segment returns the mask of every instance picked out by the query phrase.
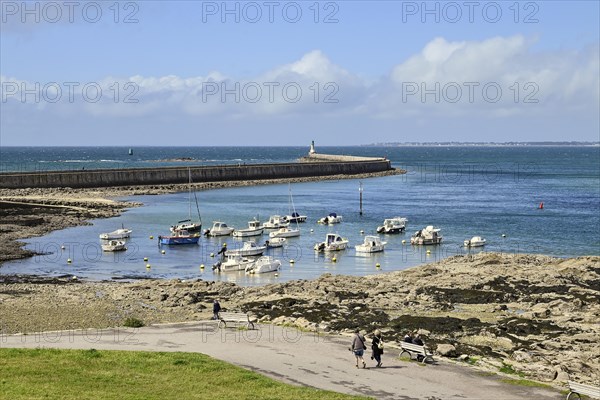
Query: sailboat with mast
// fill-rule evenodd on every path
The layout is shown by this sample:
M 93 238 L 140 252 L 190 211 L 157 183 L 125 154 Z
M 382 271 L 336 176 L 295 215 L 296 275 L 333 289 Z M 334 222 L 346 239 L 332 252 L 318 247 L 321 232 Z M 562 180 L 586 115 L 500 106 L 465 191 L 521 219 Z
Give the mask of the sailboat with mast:
M 191 176 L 191 170 L 192 169 L 188 168 L 189 181 L 188 182 L 188 218 L 180 221 L 170 227 L 171 232 L 175 233 L 181 231 L 186 231 L 189 233 L 193 233 L 200 232 L 202 227 L 202 222 L 200 214 L 196 192 L 194 192 L 194 196 L 196 208 L 198 216 L 198 221 L 192 221 L 192 196 L 191 185 L 192 181 Z
M 271 238 L 285 238 L 296 237 L 300 236 L 300 230 L 298 226 L 298 220 L 296 220 L 296 228 L 291 228 L 290 225 L 282 227 L 275 231 L 270 233 L 269 236 Z M 293 200 L 291 189 L 291 185 L 289 185 L 289 201 L 290 215 L 293 209 L 294 215 L 296 212 L 294 205 Z

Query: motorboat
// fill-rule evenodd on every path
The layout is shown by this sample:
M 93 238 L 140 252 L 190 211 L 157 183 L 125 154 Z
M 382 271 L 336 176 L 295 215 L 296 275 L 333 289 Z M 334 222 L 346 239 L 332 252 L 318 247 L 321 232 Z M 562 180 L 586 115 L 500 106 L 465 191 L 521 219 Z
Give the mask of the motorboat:
M 485 245 L 487 240 L 479 236 L 475 236 L 470 239 L 464 241 L 464 246 L 467 247 L 481 247 Z
M 326 240 L 323 242 L 315 244 L 314 250 L 319 252 L 324 251 L 326 252 L 331 251 L 338 251 L 346 249 L 349 242 L 348 240 L 335 233 L 328 233 L 326 236 Z
M 227 260 L 224 262 L 219 261 L 219 262 L 212 266 L 213 271 L 223 272 L 244 271 L 249 266 L 255 262 L 255 259 L 245 257 L 238 254 L 227 254 Z
M 108 252 L 124 251 L 128 249 L 126 248 L 125 244 L 126 242 L 122 240 L 110 240 L 106 242 L 101 244 L 102 250 Z
M 405 230 L 407 219 L 400 217 L 392 217 L 394 218 L 385 219 L 382 226 L 377 227 L 377 233 L 392 234 L 403 232 Z
M 371 253 L 380 252 L 384 251 L 385 245 L 388 243 L 383 241 L 377 236 L 365 236 L 363 243 L 355 246 L 356 251 L 362 253 Z
M 259 236 L 263 234 L 264 229 L 261 223 L 257 218 L 253 220 L 248 222 L 248 228 L 236 230 L 232 233 L 234 237 L 244 237 Z
M 322 218 L 318 221 L 318 223 L 327 225 L 332 224 L 334 224 L 342 222 L 342 218 L 341 214 L 339 217 L 336 213 L 331 213 L 327 216 Z
M 171 232 L 175 232 L 180 230 L 184 230 L 190 233 L 201 232 L 202 228 L 202 222 L 201 218 L 198 204 L 198 200 L 195 191 L 194 195 L 198 217 L 198 220 L 195 222 L 192 221 L 192 202 L 191 179 L 191 169 L 188 168 L 189 181 L 188 184 L 188 218 L 180 221 L 170 227 Z
M 267 249 L 267 245 L 259 246 L 253 241 L 245 241 L 241 249 L 236 249 L 228 251 L 228 254 L 238 255 L 245 256 L 256 256 L 261 255 Z
M 226 223 L 219 221 L 213 221 L 213 225 L 211 228 L 204 231 L 204 234 L 208 236 L 225 236 L 229 235 L 234 231 L 234 227 L 229 227 Z
M 171 236 L 159 236 L 158 239 L 160 245 L 173 245 L 196 244 L 199 242 L 200 237 L 200 233 L 190 233 L 184 230 L 179 230 L 174 232 Z
M 428 226 L 423 229 L 416 232 L 411 238 L 411 244 L 420 245 L 436 245 L 441 243 L 443 237 L 439 233 L 441 229 L 439 228 L 435 228 L 432 226 Z
M 200 232 L 202 227 L 202 223 L 200 222 L 194 222 L 193 223 L 191 219 L 185 219 L 187 220 L 182 220 L 177 222 L 176 224 L 171 226 L 170 229 L 171 232 L 180 231 L 178 230 L 183 230 L 187 231 L 191 233 L 198 232 Z
M 270 238 L 285 238 L 296 237 L 300 236 L 300 230 L 287 227 L 282 227 L 276 231 L 270 232 L 269 235 Z
M 302 223 L 306 222 L 307 218 L 307 216 L 298 214 L 297 212 L 293 212 L 291 215 L 287 215 L 284 217 L 286 221 L 290 222 L 291 223 Z
M 277 260 L 270 256 L 262 256 L 255 261 L 255 262 L 250 265 L 246 266 L 245 272 L 251 274 L 259 274 L 263 273 L 276 272 L 281 268 L 281 264 L 280 260 Z
M 122 228 L 108 233 L 103 233 L 99 235 L 100 239 L 107 240 L 111 240 L 129 238 L 133 230 L 125 228 Z
M 272 215 L 267 222 L 263 223 L 263 228 L 266 229 L 280 229 L 280 228 L 289 226 L 289 221 L 286 220 L 286 218 L 278 215 Z
M 287 241 L 286 238 L 280 237 L 274 237 L 276 238 L 271 238 L 265 242 L 265 244 L 267 247 L 268 248 L 278 248 L 283 246 L 286 242 Z

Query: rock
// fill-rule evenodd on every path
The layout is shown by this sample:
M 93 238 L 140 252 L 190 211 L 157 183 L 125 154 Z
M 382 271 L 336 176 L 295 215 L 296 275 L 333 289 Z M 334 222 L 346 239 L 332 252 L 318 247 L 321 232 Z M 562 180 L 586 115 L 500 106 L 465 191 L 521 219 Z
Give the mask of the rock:
M 520 362 L 531 362 L 532 360 L 532 356 L 528 353 L 524 351 L 519 350 L 512 352 L 512 357 L 515 361 Z
M 418 334 L 422 336 L 426 336 L 426 337 L 430 335 L 431 333 L 431 332 L 425 329 L 419 329 L 417 330 L 417 334 Z
M 568 381 L 570 378 L 569 374 L 563 371 L 559 372 L 557 372 L 557 374 L 554 380 L 555 381 L 564 383 Z
M 437 348 L 436 350 L 439 355 L 446 357 L 456 357 L 457 355 L 455 346 L 454 346 L 450 344 L 438 344 Z
M 458 360 L 465 362 L 465 361 L 469 360 L 469 355 L 465 354 L 463 354 L 458 357 Z

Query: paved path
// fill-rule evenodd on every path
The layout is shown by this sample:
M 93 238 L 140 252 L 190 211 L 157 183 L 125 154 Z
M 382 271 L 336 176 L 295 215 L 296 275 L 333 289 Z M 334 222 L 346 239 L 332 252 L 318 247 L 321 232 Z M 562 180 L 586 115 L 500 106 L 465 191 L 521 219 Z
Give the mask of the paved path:
M 260 324 L 254 332 L 230 328 L 219 330 L 213 321 L 188 324 L 177 324 L 145 327 L 136 330 L 124 328 L 101 330 L 51 332 L 38 334 L 7 336 L 0 336 L 0 347 L 37 347 L 83 349 L 166 351 L 199 352 L 264 374 L 285 382 L 351 394 L 371 396 L 378 399 L 427 400 L 471 399 L 476 400 L 510 400 L 515 399 L 558 400 L 564 397 L 555 391 L 545 389 L 515 386 L 500 382 L 498 377 L 484 375 L 472 369 L 445 363 L 423 365 L 418 363 L 397 360 L 398 351 L 393 349 L 384 354 L 382 368 L 374 368 L 375 363 L 366 357 L 367 369 L 356 369 L 353 356 L 348 350 L 350 338 L 342 336 L 326 335 L 319 336 L 289 328 Z

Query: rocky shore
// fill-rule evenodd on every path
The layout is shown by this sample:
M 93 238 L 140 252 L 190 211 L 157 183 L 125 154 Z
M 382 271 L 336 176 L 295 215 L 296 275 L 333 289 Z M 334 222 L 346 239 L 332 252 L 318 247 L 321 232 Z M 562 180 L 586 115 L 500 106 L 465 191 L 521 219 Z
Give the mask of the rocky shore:
M 427 346 L 436 351 L 436 357 L 448 357 L 495 372 L 503 372 L 554 384 L 564 383 L 568 379 L 598 384 L 600 344 L 600 257 L 561 259 L 543 256 L 483 253 L 473 256 L 455 256 L 440 262 L 382 275 L 359 277 L 326 274 L 315 280 L 302 280 L 257 287 L 241 287 L 232 283 L 197 280 L 193 281 L 83 282 L 70 278 L 3 277 L 0 283 L 0 329 L 2 333 L 31 333 L 50 330 L 120 326 L 131 316 L 147 323 L 190 321 L 210 318 L 212 300 L 218 298 L 225 309 L 251 312 L 260 322 L 294 325 L 302 329 L 344 333 L 359 327 L 368 333 L 379 327 L 388 343 L 400 339 L 408 331 L 421 333 Z M 398 351 L 388 350 L 388 356 L 397 356 Z
M 89 219 L 105 218 L 117 216 L 127 208 L 143 205 L 141 203 L 118 201 L 113 199 L 141 195 L 155 195 L 179 192 L 188 190 L 188 184 L 170 184 L 169 185 L 135 186 L 88 189 L 56 188 L 0 189 L 0 269 L 2 262 L 29 257 L 36 254 L 22 248 L 24 244 L 18 240 L 44 235 L 52 231 L 74 226 L 89 224 Z M 405 173 L 401 170 L 392 170 L 379 173 L 284 179 L 214 182 L 193 184 L 193 190 L 205 190 L 219 188 L 260 185 L 264 184 L 295 183 L 313 181 L 351 179 L 361 179 Z

